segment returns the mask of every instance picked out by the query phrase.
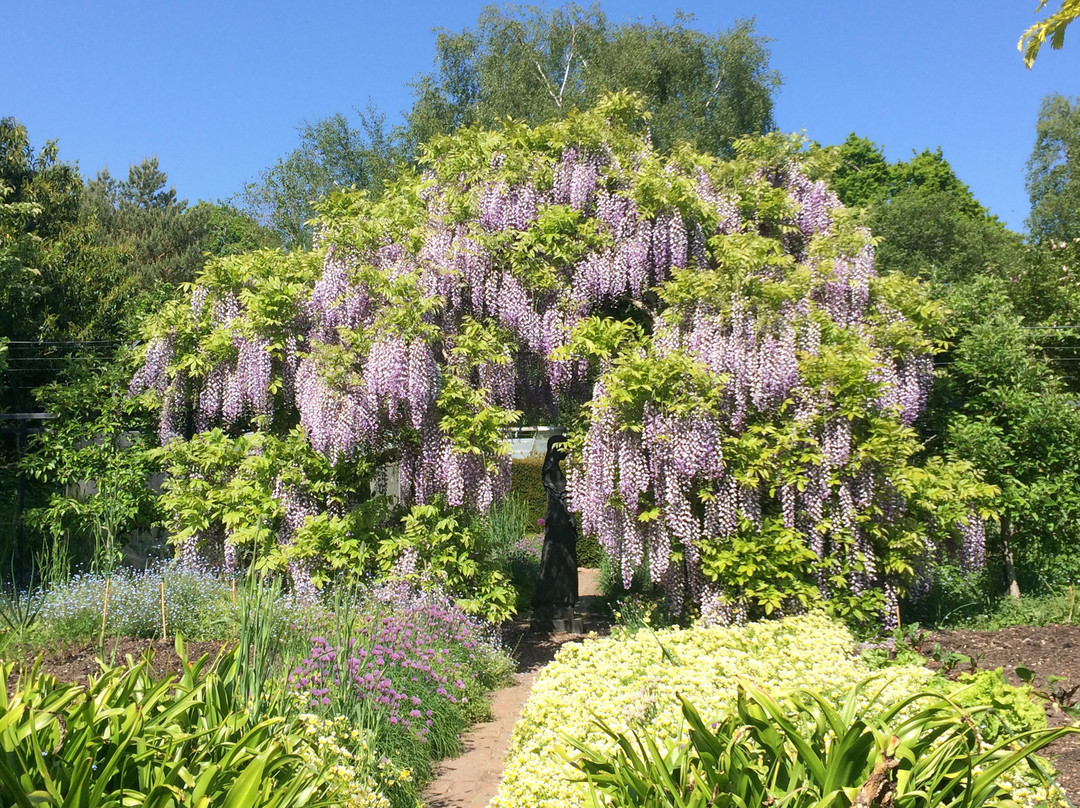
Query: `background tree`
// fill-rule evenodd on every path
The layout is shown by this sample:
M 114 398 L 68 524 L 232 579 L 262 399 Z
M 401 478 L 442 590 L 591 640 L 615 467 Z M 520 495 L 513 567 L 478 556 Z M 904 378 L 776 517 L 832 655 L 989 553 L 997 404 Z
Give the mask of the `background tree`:
M 468 125 L 494 126 L 501 118 L 512 117 L 534 125 L 595 104 L 605 93 L 626 90 L 639 93 L 645 100 L 653 143 L 663 150 L 682 140 L 705 152 L 729 154 L 736 137 L 769 131 L 774 127 L 772 94 L 780 83 L 779 75 L 768 68 L 767 40 L 756 33 L 753 21 L 741 20 L 730 30 L 711 35 L 691 27 L 693 16 L 677 12 L 673 22 L 611 24 L 597 5 L 587 9 L 572 3 L 550 11 L 534 6 L 488 6 L 482 11 L 476 27 L 456 33 L 440 30 L 436 44 L 436 71 L 421 76 L 413 87 L 418 98 L 408 116 L 408 138 L 413 145 Z
M 395 172 L 395 165 L 403 156 L 402 145 L 395 134 L 387 131 L 384 116 L 370 107 L 359 114 L 359 128 L 352 126 L 346 116 L 338 113 L 315 123 L 305 123 L 301 128 L 301 145 L 261 174 L 258 180 L 248 185 L 242 194 L 244 206 L 283 244 L 291 248 L 310 247 L 311 229 L 308 223 L 315 215 L 315 202 L 335 190 L 354 187 L 378 193 Z
M 143 311 L 159 305 L 170 296 L 178 285 L 194 280 L 207 255 L 226 255 L 245 250 L 275 247 L 279 242 L 272 232 L 258 225 L 252 216 L 228 205 L 203 201 L 190 208 L 169 183 L 167 175 L 154 156 L 130 166 L 126 180 L 116 180 L 104 169 L 86 186 L 84 214 L 97 228 L 100 240 L 114 251 L 119 265 L 119 279 L 101 299 L 113 301 L 115 311 Z
M 51 269 L 66 251 L 62 245 L 70 229 L 78 224 L 82 182 L 75 165 L 59 161 L 57 143 L 49 140 L 39 152 L 32 148 L 26 128 L 12 118 L 5 118 L 0 121 L 0 336 L 22 340 L 40 338 L 43 327 L 43 308 L 48 306 L 48 297 L 56 291 Z
M 1080 99 L 1071 99 L 1058 94 L 1052 94 L 1043 99 L 1036 127 L 1036 142 L 1028 164 L 1027 187 L 1032 206 L 1029 223 L 1032 238 L 1038 242 L 1068 242 L 1080 237 Z
M 200 246 L 202 253 L 217 257 L 232 255 L 263 249 L 273 249 L 281 246 L 281 240 L 273 231 L 260 225 L 252 216 L 229 203 L 200 201 L 185 211 L 184 216 L 191 224 L 194 231 L 200 235 Z
M 993 573 L 989 585 L 996 591 L 1043 590 L 1074 575 L 1065 550 L 1080 539 L 1077 527 L 1076 471 L 1080 463 L 1080 424 L 1068 390 L 1075 382 L 1076 333 L 1068 328 L 1075 323 L 1080 287 L 1073 276 L 1068 246 L 1052 241 L 1028 245 L 981 206 L 939 151 L 924 151 L 907 161 L 888 164 L 878 145 L 852 134 L 837 150 L 839 161 L 832 183 L 843 201 L 864 206 L 863 217 L 878 238 L 878 267 L 929 281 L 934 295 L 951 307 L 951 349 L 940 357 L 934 393 L 926 418 L 919 424 L 928 447 L 974 464 L 1001 490 L 1001 523 L 989 527 L 988 543 Z
M 830 182 L 844 204 L 864 207 L 866 223 L 880 240 L 877 252 L 878 266 L 884 271 L 897 271 L 934 282 L 941 292 L 978 274 L 1010 275 L 1021 255 L 1020 239 L 976 201 L 969 188 L 956 175 L 940 151 L 925 150 L 906 161 L 888 164 L 879 145 L 853 134 L 837 150 L 838 165 Z
M 829 184 L 845 206 L 867 208 L 888 198 L 893 193 L 893 168 L 888 162 L 881 147 L 869 139 L 857 136 L 853 131 L 844 142 L 836 148 L 836 164 L 830 176 Z
M 30 534 L 23 550 L 41 551 L 45 536 L 78 560 L 93 554 L 92 526 L 107 527 L 108 542 L 115 542 L 119 525 L 130 526 L 146 515 L 143 500 L 133 512 L 128 506 L 148 494 L 145 489 L 146 457 L 130 449 L 140 422 L 104 380 L 115 386 L 117 378 L 131 374 L 123 354 L 116 355 L 111 343 L 131 335 L 140 313 L 158 306 L 183 282 L 194 278 L 207 252 L 217 255 L 276 245 L 276 239 L 246 214 L 227 206 L 202 203 L 188 210 L 154 158 L 131 166 L 126 179 L 117 182 L 105 170 L 85 186 L 76 166 L 59 160 L 57 144 L 50 142 L 35 152 L 25 128 L 11 118 L 0 121 L 0 355 L 4 383 L 0 390 L 0 410 L 26 411 L 38 406 L 58 417 L 32 445 L 4 442 L 0 451 L 0 495 L 4 513 L 16 515 L 0 536 L 0 557 L 14 546 L 21 502 L 29 507 Z M 101 496 L 76 496 L 72 481 L 101 479 Z M 62 371 L 64 380 L 35 395 L 33 389 L 54 382 Z M 17 485 L 20 467 L 25 479 Z
M 1024 591 L 1043 591 L 1059 583 L 1074 581 L 1080 573 L 1080 561 L 1074 549 L 1080 536 L 1080 410 L 1038 344 L 1037 331 L 1025 329 L 1007 297 L 986 284 L 970 284 L 965 302 L 957 294 L 950 298 L 966 325 L 958 340 L 946 372 L 937 380 L 936 401 L 950 404 L 931 412 L 944 436 L 943 448 L 953 456 L 968 460 L 985 471 L 986 479 L 1000 489 L 1001 524 L 992 534 L 992 551 L 999 557 L 1006 587 L 1013 597 Z
M 200 235 L 193 226 L 194 222 L 183 215 L 188 203 L 178 198 L 174 187 L 168 185 L 168 176 L 160 167 L 156 156 L 130 166 L 127 179 L 116 181 L 105 168 L 95 179 L 87 183 L 87 204 L 109 241 L 122 252 L 129 271 L 129 283 L 146 292 L 161 284 L 173 285 L 192 280 L 203 261 Z

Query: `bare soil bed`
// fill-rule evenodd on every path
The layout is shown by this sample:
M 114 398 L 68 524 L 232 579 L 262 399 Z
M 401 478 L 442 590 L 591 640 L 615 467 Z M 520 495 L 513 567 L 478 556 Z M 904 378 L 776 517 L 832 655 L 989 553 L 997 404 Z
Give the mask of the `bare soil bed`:
M 921 653 L 928 654 L 937 643 L 943 651 L 951 651 L 971 658 L 971 664 L 980 669 L 1001 669 L 1010 684 L 1019 685 L 1021 680 L 1016 671 L 1019 666 L 1034 670 L 1036 689 L 1045 690 L 1048 676 L 1064 676 L 1064 680 L 1049 688 L 1066 694 L 1080 683 L 1080 626 L 1027 627 L 1023 626 L 990 631 L 942 631 L 929 634 L 920 645 Z M 1073 735 L 1060 740 L 1049 748 L 1050 758 L 1059 771 L 1059 781 L 1073 804 L 1080 804 L 1080 736 Z M 1047 719 L 1052 726 L 1065 725 L 1072 722 L 1053 701 L 1046 703 Z M 966 665 L 959 665 L 957 673 L 971 668 Z M 1078 689 L 1071 698 L 1078 700 L 1080 693 Z
M 101 662 L 108 664 L 125 664 L 128 657 L 137 663 L 148 650 L 153 650 L 150 667 L 156 679 L 181 673 L 181 661 L 176 652 L 174 640 L 155 640 L 127 637 L 107 639 L 103 647 L 95 643 L 76 643 L 60 646 L 43 655 L 40 664 L 42 671 L 52 675 L 62 682 L 85 683 L 88 677 L 99 677 L 102 672 Z M 187 658 L 193 662 L 208 653 L 213 659 L 223 645 L 219 642 L 187 642 L 186 647 Z M 28 656 L 20 662 L 25 667 L 34 664 L 35 656 Z M 19 665 L 11 676 L 13 680 L 18 677 Z M 9 688 L 14 682 L 9 680 Z

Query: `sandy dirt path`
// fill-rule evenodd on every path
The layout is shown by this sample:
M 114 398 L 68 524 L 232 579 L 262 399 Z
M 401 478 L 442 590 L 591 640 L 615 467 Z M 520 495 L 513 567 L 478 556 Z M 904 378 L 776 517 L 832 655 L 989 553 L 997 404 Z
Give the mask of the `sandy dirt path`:
M 429 808 L 485 808 L 497 792 L 514 726 L 529 695 L 536 676 L 564 643 L 581 639 L 586 635 L 559 633 L 537 633 L 529 631 L 527 620 L 511 624 L 504 628 L 504 642 L 513 651 L 518 663 L 512 684 L 494 693 L 492 699 L 493 720 L 473 726 L 462 738 L 463 752 L 459 757 L 444 761 L 437 768 L 435 778 L 421 796 Z M 579 571 L 579 612 L 585 611 L 585 631 L 607 632 L 607 623 L 588 611 L 598 609 L 597 570 L 583 569 Z

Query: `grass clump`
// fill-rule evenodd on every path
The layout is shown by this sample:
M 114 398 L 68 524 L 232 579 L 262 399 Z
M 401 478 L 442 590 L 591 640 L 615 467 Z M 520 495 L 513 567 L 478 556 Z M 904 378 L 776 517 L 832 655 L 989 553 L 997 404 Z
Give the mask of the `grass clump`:
M 489 535 L 489 545 L 499 567 L 507 574 L 516 593 L 515 611 L 518 615 L 528 613 L 539 574 L 543 526 L 537 524 L 533 516 L 534 512 L 522 496 L 512 493 L 503 500 L 494 504 L 487 515 L 484 526 Z
M 1066 593 L 1039 595 L 1026 595 L 1019 598 L 1004 597 L 994 603 L 992 608 L 984 612 L 971 614 L 962 619 L 947 623 L 943 627 L 983 630 L 996 630 L 1016 626 L 1080 625 L 1080 609 L 1078 609 L 1076 588 L 1070 588 Z

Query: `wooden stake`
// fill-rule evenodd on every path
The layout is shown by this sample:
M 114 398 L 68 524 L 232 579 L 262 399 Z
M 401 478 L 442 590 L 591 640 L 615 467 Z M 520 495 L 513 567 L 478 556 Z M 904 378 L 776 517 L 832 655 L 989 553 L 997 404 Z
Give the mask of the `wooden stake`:
M 100 636 L 101 634 L 101 642 L 103 642 L 106 628 L 107 614 L 111 579 L 107 578 L 105 586 L 103 606 L 103 611 L 101 629 Z
M 164 579 L 162 579 L 160 584 L 161 606 L 161 616 L 162 636 L 162 640 L 167 640 L 166 614 L 165 593 L 165 586 Z

